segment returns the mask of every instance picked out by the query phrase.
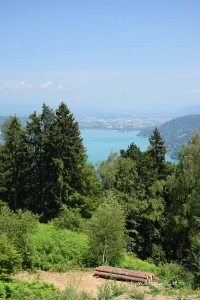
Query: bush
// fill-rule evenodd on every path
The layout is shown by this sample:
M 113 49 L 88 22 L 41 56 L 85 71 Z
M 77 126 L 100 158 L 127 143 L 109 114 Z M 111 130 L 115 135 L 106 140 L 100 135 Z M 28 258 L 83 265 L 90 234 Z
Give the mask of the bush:
M 9 208 L 3 207 L 0 212 L 0 232 L 6 235 L 11 242 L 14 246 L 17 252 L 21 255 L 22 259 L 22 264 L 24 268 L 31 267 L 30 257 L 33 251 L 34 246 L 31 241 L 31 234 L 35 231 L 36 227 L 37 221 L 36 217 L 29 211 L 23 212 L 20 210 L 16 213 L 12 212 Z
M 22 263 L 22 258 L 17 252 L 14 245 L 12 243 L 8 238 L 6 235 L 1 233 L 0 236 L 0 274 L 1 276 L 5 276 L 9 274 L 15 273 L 17 271 L 21 269 Z M 1 291 L 1 287 L 0 289 Z
M 135 257 L 132 255 L 126 255 L 128 254 L 124 255 L 122 259 L 118 265 L 119 267 L 124 268 L 135 270 L 145 271 L 147 272 L 151 272 L 157 275 L 159 268 L 152 263 L 147 262 Z
M 4 283 L 1 281 L 0 282 L 0 299 L 6 299 L 6 292 Z
M 88 250 L 88 239 L 86 235 L 73 232 L 69 230 L 56 228 L 51 224 L 39 224 L 37 231 L 32 237 L 32 241 L 35 245 L 35 249 L 34 254 L 32 257 L 32 261 L 33 267 L 45 270 L 49 270 L 62 271 L 70 268 L 73 266 L 83 266 L 85 261 L 86 254 Z
M 63 206 L 63 208 L 59 217 L 55 219 L 54 220 L 53 224 L 58 228 L 63 229 L 68 229 L 74 231 L 80 231 L 80 230 L 82 227 L 83 220 L 80 214 L 78 209 L 74 208 L 69 209 L 67 206 Z
M 56 295 L 58 292 L 51 284 L 43 283 L 37 281 L 29 282 L 23 281 L 11 280 L 7 282 L 5 281 L 0 282 L 0 299 L 21 300 L 21 299 L 26 300 L 51 300 L 55 299 Z
M 157 275 L 163 280 L 170 285 L 175 288 L 179 288 L 183 286 L 190 285 L 193 283 L 194 277 L 191 272 L 187 271 L 184 267 L 178 264 L 174 263 L 170 263 L 159 267 L 158 270 Z
M 195 235 L 191 238 L 191 245 L 189 255 L 189 260 L 192 265 L 193 272 L 195 276 L 195 284 L 196 282 L 197 286 L 200 286 L 200 233 L 199 233 Z
M 191 272 L 187 270 L 182 266 L 175 263 L 171 263 L 160 266 L 156 266 L 152 263 L 147 262 L 132 256 L 133 255 L 128 255 L 126 254 L 118 265 L 120 267 L 130 269 L 143 271 L 150 272 L 154 273 L 157 276 L 163 281 L 170 285 L 171 287 L 176 288 L 180 288 L 187 285 L 192 285 L 193 281 L 194 281 L 194 277 Z

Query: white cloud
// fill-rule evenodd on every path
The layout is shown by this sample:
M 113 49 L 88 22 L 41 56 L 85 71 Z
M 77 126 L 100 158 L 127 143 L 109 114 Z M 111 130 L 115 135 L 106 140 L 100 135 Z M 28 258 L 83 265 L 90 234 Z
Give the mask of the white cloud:
M 40 89 L 44 89 L 48 90 L 48 89 L 52 90 L 56 91 L 54 90 L 63 91 L 68 91 L 77 89 L 78 87 L 74 85 L 64 85 L 59 83 L 59 84 L 56 83 L 51 80 L 49 80 L 39 86 Z
M 5 82 L 0 82 L 0 90 L 8 89 L 12 90 L 27 89 L 34 87 L 30 84 L 26 82 L 23 80 L 20 81 L 8 82 L 3 81 Z
M 46 82 L 41 85 L 40 86 L 41 89 L 51 89 L 53 85 L 53 81 L 51 80 L 50 80 Z
M 200 88 L 194 88 L 196 89 L 192 89 L 189 93 L 193 95 L 200 95 Z

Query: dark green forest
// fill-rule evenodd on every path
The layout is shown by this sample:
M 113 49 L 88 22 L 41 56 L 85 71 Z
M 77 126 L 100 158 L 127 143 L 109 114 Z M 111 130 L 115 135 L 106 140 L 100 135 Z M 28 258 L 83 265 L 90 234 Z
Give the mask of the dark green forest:
M 61 103 L 57 109 L 53 111 L 49 106 L 43 105 L 41 114 L 34 113 L 30 115 L 26 125 L 22 125 L 19 119 L 15 116 L 6 119 L 2 127 L 4 144 L 0 146 L 0 205 L 1 209 L 0 222 L 1 235 L 0 273 L 10 273 L 15 269 L 38 268 L 49 269 L 48 262 L 39 261 L 39 250 L 34 248 L 40 238 L 34 236 L 37 223 L 40 229 L 41 236 L 48 236 L 48 231 L 42 234 L 47 223 L 48 229 L 54 237 L 59 236 L 54 231 L 57 227 L 61 230 L 69 229 L 74 235 L 72 239 L 76 239 L 76 234 L 82 235 L 80 245 L 76 247 L 84 250 L 71 260 L 76 265 L 94 266 L 100 264 L 119 265 L 123 256 L 127 254 L 139 259 L 146 260 L 157 266 L 175 263 L 192 275 L 192 285 L 197 287 L 200 282 L 200 152 L 200 130 L 193 135 L 190 141 L 182 150 L 179 156 L 179 163 L 175 164 L 165 161 L 166 145 L 157 127 L 149 137 L 149 148 L 143 152 L 133 143 L 127 149 L 123 149 L 118 153 L 110 153 L 109 157 L 95 166 L 87 162 L 86 150 L 83 145 L 78 125 L 66 104 Z M 6 260 L 1 259 L 2 255 L 9 252 L 11 256 Z M 66 264 L 58 260 L 57 266 Z M 15 266 L 10 262 L 15 260 Z

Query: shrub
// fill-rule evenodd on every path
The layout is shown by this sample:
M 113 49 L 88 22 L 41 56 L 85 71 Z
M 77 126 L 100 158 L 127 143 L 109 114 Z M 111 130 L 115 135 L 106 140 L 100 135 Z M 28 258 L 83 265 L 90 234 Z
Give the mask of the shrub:
M 31 235 L 36 228 L 37 221 L 35 216 L 29 211 L 23 212 L 20 210 L 16 213 L 12 212 L 9 208 L 3 207 L 0 212 L 0 232 L 4 233 L 13 244 L 17 252 L 21 255 L 23 267 L 30 267 L 31 265 L 30 258 L 33 251 L 34 246 L 31 241 Z
M 175 288 L 179 288 L 186 285 L 190 285 L 193 283 L 194 277 L 191 272 L 187 271 L 184 267 L 178 264 L 174 263 L 170 263 L 159 267 L 158 270 L 157 275 L 163 280 Z
M 80 214 L 78 209 L 74 208 L 69 209 L 67 206 L 63 206 L 63 208 L 59 217 L 55 219 L 54 220 L 53 224 L 58 228 L 63 229 L 68 229 L 74 231 L 78 231 L 81 229 L 83 220 Z
M 6 299 L 6 292 L 4 283 L 1 281 L 0 282 L 0 299 Z
M 32 237 L 32 241 L 35 245 L 35 249 L 34 254 L 32 258 L 33 267 L 45 270 L 51 269 L 57 271 L 62 271 L 70 268 L 73 266 L 83 266 L 85 261 L 86 254 L 88 250 L 88 240 L 86 235 L 73 232 L 69 230 L 56 228 L 51 224 L 39 224 L 37 231 Z
M 5 234 L 2 234 L 1 232 L 0 237 L 0 275 L 3 276 L 14 273 L 20 269 L 22 265 L 22 257 L 17 252 L 15 247 Z
M 191 238 L 191 245 L 189 255 L 189 260 L 192 265 L 194 276 L 195 274 L 195 281 L 198 287 L 199 285 L 200 287 L 200 233 L 199 233 L 195 235 Z
M 126 255 L 128 254 L 124 255 L 122 259 L 118 265 L 120 266 L 118 267 L 125 268 L 135 270 L 145 271 L 147 272 L 151 272 L 157 274 L 159 269 L 159 268 L 152 263 L 147 262 L 135 257 L 132 255 Z
M 158 276 L 161 280 L 165 282 L 171 286 L 175 288 L 180 288 L 185 285 L 190 285 L 193 283 L 194 277 L 191 272 L 190 272 L 180 265 L 175 263 L 170 263 L 160 266 L 156 266 L 152 263 L 147 262 L 132 256 L 133 255 L 124 255 L 123 259 L 121 261 L 118 265 L 119 265 L 119 267 L 136 270 L 146 271 L 147 272 L 151 272 Z
M 29 282 L 25 281 L 10 280 L 8 281 L 1 281 L 0 284 L 0 299 L 21 300 L 21 299 L 26 300 L 51 300 L 55 299 L 57 293 L 59 293 L 54 287 L 53 285 L 36 281 Z

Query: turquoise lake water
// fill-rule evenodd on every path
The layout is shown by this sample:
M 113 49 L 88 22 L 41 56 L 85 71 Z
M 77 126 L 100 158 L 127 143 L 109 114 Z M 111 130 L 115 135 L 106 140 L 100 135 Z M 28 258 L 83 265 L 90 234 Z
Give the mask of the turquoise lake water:
M 86 148 L 88 156 L 88 161 L 94 164 L 100 161 L 107 159 L 111 151 L 118 152 L 122 149 L 126 149 L 131 143 L 135 143 L 143 151 L 145 151 L 149 145 L 148 138 L 144 137 L 136 136 L 140 131 L 126 131 L 122 132 L 117 130 L 106 130 L 86 129 L 81 131 L 81 137 L 82 135 L 84 145 Z M 174 162 L 177 162 L 177 160 L 172 159 L 166 154 L 166 160 Z

